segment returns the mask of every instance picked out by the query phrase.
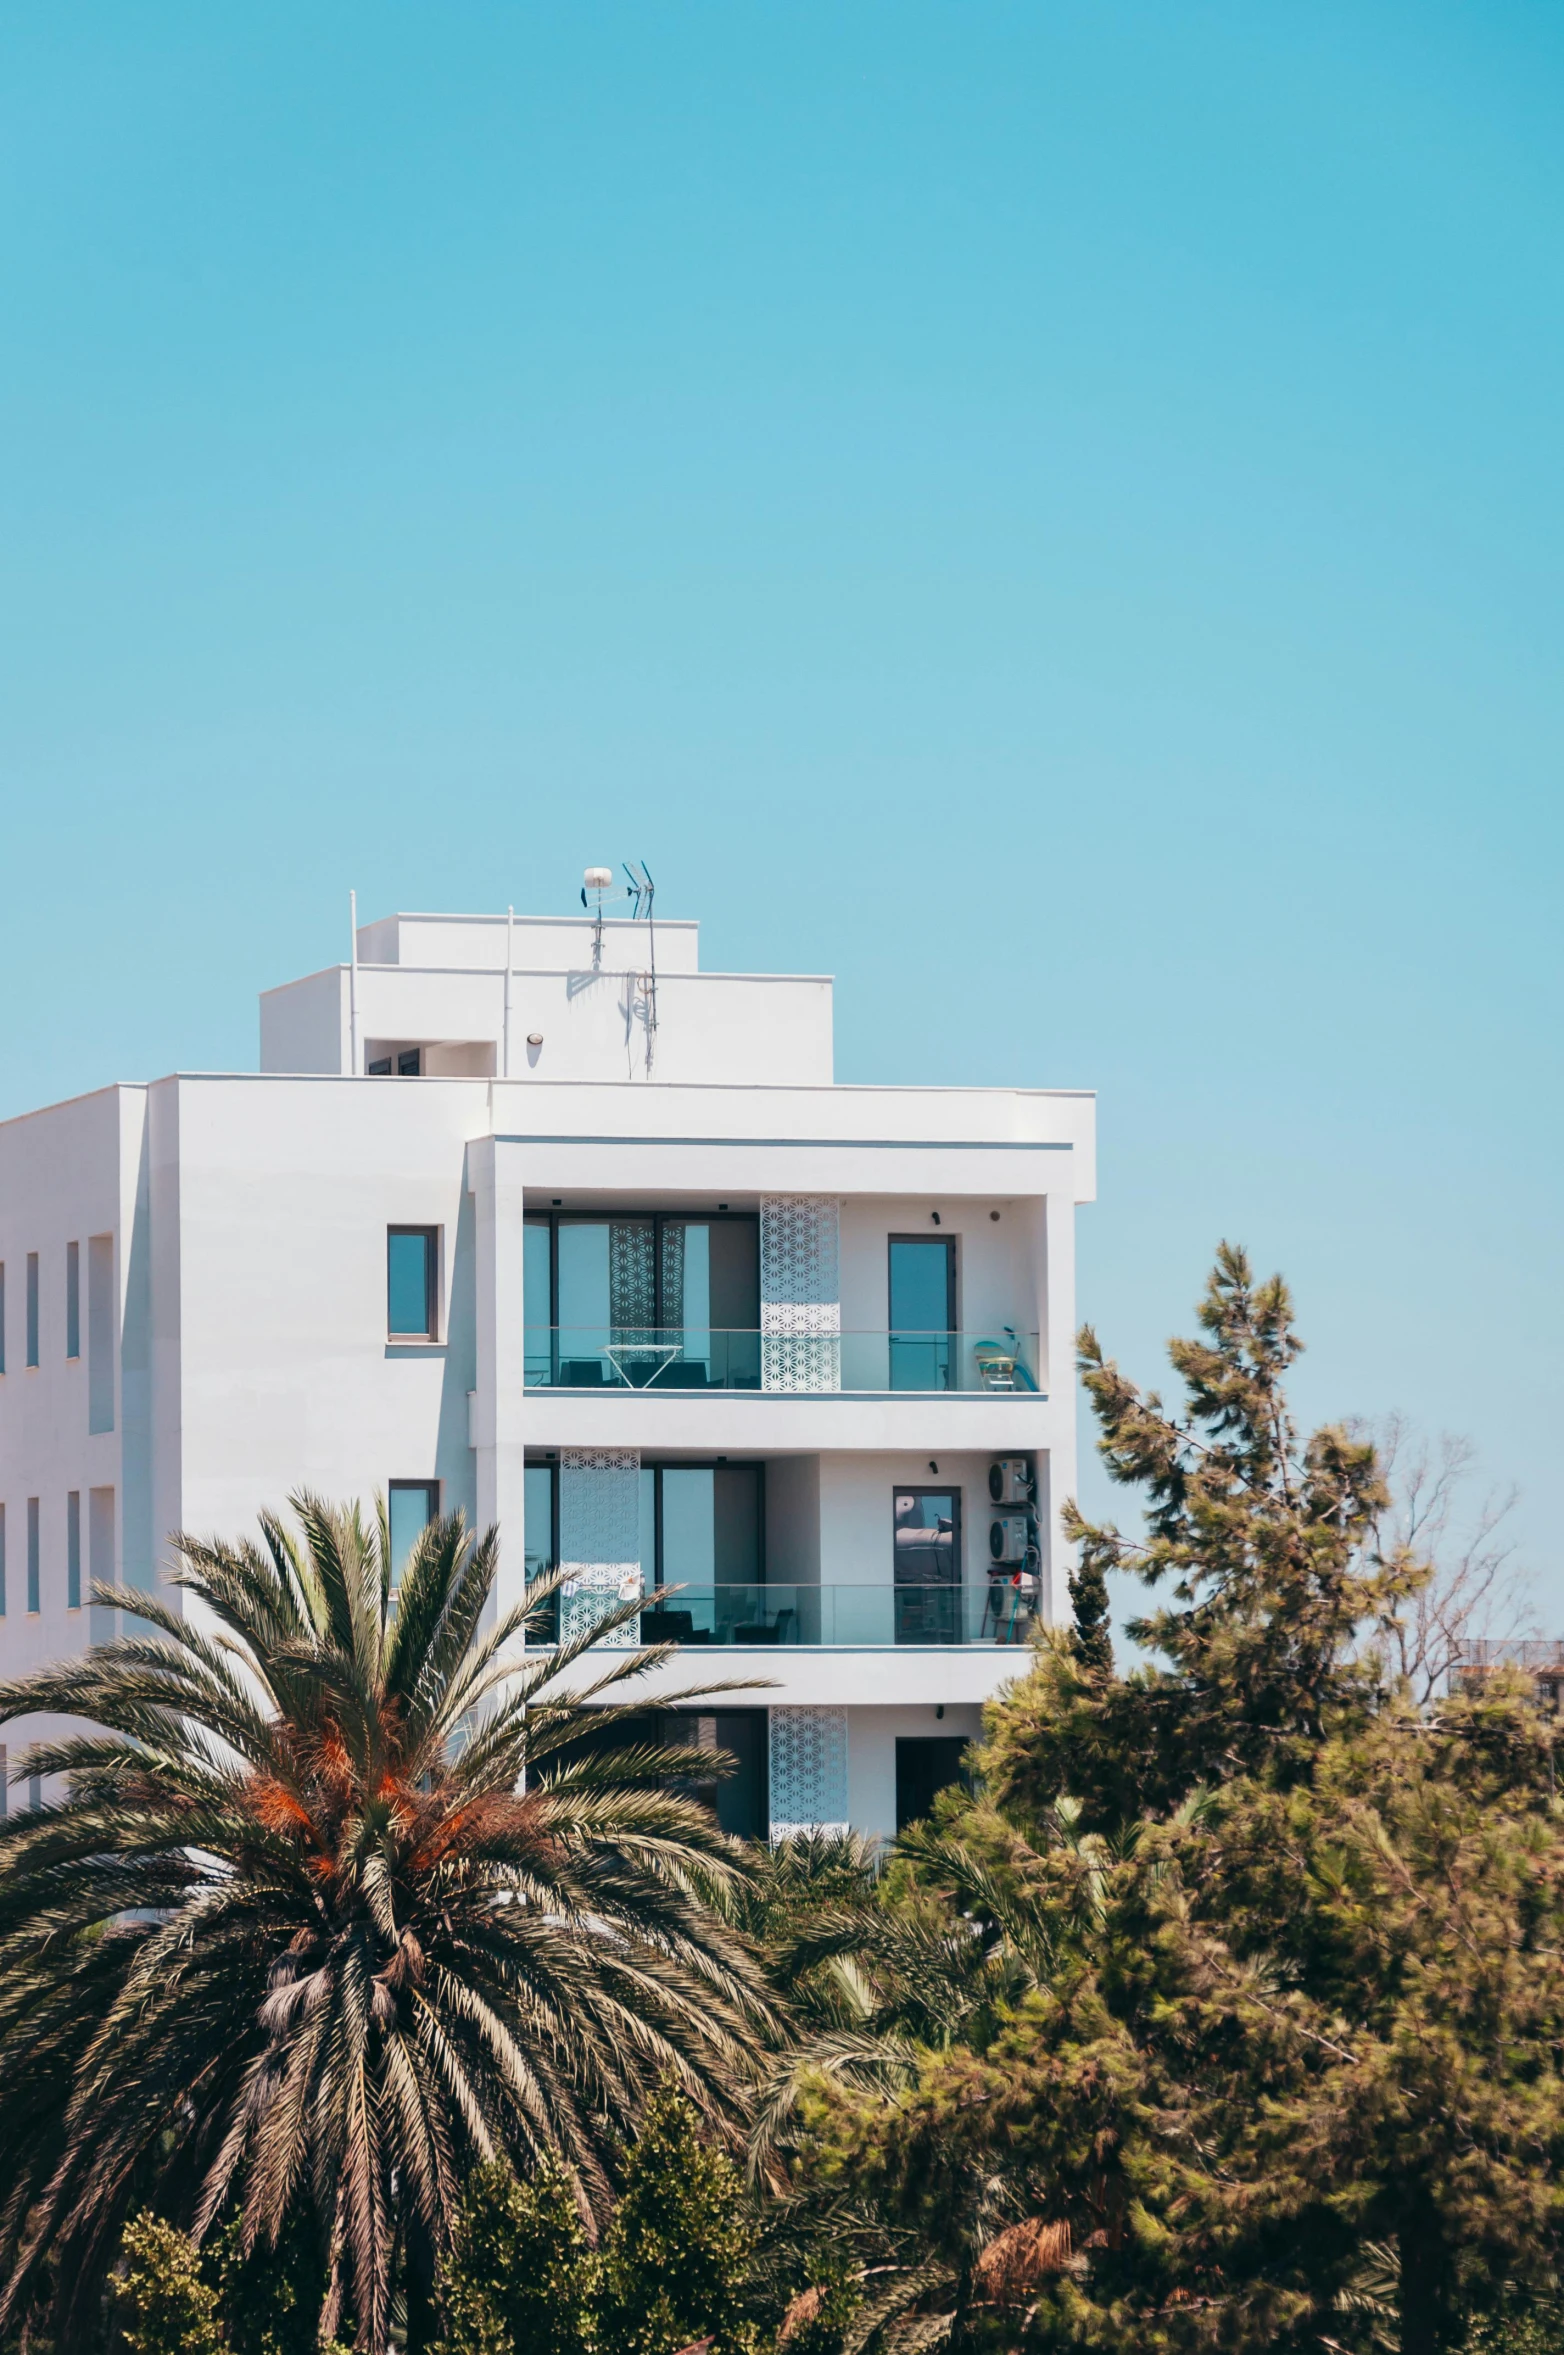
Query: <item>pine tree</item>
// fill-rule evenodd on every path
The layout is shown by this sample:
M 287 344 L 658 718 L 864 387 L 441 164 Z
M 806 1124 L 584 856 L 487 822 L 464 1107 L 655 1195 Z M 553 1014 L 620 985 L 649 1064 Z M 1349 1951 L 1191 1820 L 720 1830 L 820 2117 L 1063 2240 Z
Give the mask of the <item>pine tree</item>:
M 998 1794 L 1033 1812 L 1068 1791 L 1084 1806 L 1086 1823 L 1103 1827 L 1173 1812 L 1193 1790 L 1246 1771 L 1301 1775 L 1326 1732 L 1367 1721 L 1383 1696 L 1378 1659 L 1354 1643 L 1363 1626 L 1384 1620 L 1406 1590 L 1406 1569 L 1375 1554 L 1376 1518 L 1386 1498 L 1373 1448 L 1338 1424 L 1300 1440 L 1287 1407 L 1284 1377 L 1300 1351 L 1287 1287 L 1279 1276 L 1256 1284 L 1243 1251 L 1223 1243 L 1199 1311 L 1202 1337 L 1170 1341 L 1168 1355 L 1188 1394 L 1185 1416 L 1175 1417 L 1156 1392 L 1141 1393 L 1104 1354 L 1090 1326 L 1079 1334 L 1079 1366 L 1101 1428 L 1099 1450 L 1113 1479 L 1142 1493 L 1147 1535 L 1137 1540 L 1066 1507 L 1066 1531 L 1081 1548 L 1077 1581 L 1091 1589 L 1115 1571 L 1170 1590 L 1170 1598 L 1127 1627 L 1156 1663 L 1110 1683 L 1083 1677 L 1072 1648 L 1050 1647 L 1021 1707 L 1008 1711 L 988 1761 Z
M 1114 1667 L 1107 1583 L 1102 1563 L 1094 1553 L 1085 1554 L 1069 1582 L 1073 1611 L 1071 1649 L 1076 1663 L 1089 1674 L 1110 1678 Z
M 1071 2265 L 1035 2290 L 1028 2343 L 1136 2355 L 1145 2350 L 1399 2349 L 1405 2355 L 1536 2343 L 1564 2292 L 1564 1821 L 1555 1781 L 1559 1726 L 1516 1681 L 1421 1712 L 1384 1677 L 1360 1634 L 1416 1588 L 1417 1565 L 1377 1559 L 1371 1526 L 1381 1491 L 1373 1455 L 1335 1427 L 1296 1441 L 1281 1380 L 1298 1349 L 1282 1284 L 1254 1285 L 1241 1254 L 1223 1249 L 1201 1316 L 1207 1338 L 1171 1346 L 1192 1395 L 1186 1423 L 1133 1389 L 1085 1335 L 1082 1353 L 1111 1468 L 1142 1491 L 1145 1542 L 1079 1524 L 1085 1562 L 1173 1580 L 1173 1602 L 1143 1624 L 1163 1663 L 1105 1686 L 1058 1640 L 991 1710 L 978 1774 L 1013 1839 L 927 1858 L 927 1880 L 948 1883 L 956 1927 L 1006 1966 L 1013 1989 L 943 2049 L 887 2050 L 881 2080 L 820 2082 L 797 2167 L 821 2200 L 870 2213 L 916 2285 L 993 2214 L 1069 2231 Z
M 653 2097 L 627 2162 L 623 2190 L 602 2247 L 599 2334 L 603 2355 L 670 2355 L 701 2338 L 713 2339 L 712 2355 L 752 2355 L 758 2335 L 750 2312 L 749 2278 L 754 2234 L 742 2177 L 730 2158 L 702 2139 L 696 2109 L 676 2088 L 666 2085 Z

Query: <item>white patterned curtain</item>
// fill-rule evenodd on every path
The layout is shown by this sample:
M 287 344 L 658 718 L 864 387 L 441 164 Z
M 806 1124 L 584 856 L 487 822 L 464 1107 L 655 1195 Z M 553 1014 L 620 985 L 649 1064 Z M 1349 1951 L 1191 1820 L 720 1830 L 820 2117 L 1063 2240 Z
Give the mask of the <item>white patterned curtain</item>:
M 772 1841 L 812 1832 L 845 1832 L 848 1828 L 848 1734 L 846 1709 L 822 1707 L 776 1707 L 769 1711 L 769 1828 Z
M 841 1388 L 839 1245 L 839 1202 L 835 1197 L 762 1197 L 760 1204 L 760 1305 L 762 1344 L 762 1388 L 769 1391 L 835 1392 Z
M 566 1450 L 561 1453 L 559 1479 L 560 1570 L 559 1613 L 560 1641 L 572 1642 L 598 1624 L 608 1610 L 643 1593 L 639 1546 L 639 1453 L 634 1450 Z M 607 1648 L 635 1648 L 641 1640 L 638 1613 L 603 1637 Z

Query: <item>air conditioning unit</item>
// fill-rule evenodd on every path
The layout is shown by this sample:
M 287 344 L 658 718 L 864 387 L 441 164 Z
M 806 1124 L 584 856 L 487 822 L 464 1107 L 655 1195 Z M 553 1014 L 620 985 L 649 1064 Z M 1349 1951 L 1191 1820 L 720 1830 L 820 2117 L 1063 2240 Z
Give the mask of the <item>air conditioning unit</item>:
M 997 1515 L 992 1519 L 990 1530 L 990 1552 L 993 1563 L 1019 1567 L 1025 1564 L 1033 1548 L 1033 1526 L 1029 1514 L 1018 1512 Z
M 991 1500 L 996 1504 L 1009 1505 L 1030 1504 L 1034 1493 L 1034 1476 L 1031 1464 L 1026 1458 L 1006 1458 L 992 1462 L 988 1476 Z

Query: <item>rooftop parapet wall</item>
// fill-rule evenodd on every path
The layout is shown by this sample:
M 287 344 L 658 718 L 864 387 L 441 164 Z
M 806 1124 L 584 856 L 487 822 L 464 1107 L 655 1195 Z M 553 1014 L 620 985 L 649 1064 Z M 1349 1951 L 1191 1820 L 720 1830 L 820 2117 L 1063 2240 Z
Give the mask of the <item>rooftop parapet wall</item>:
M 443 969 L 503 970 L 508 920 L 511 924 L 512 968 L 557 972 L 592 971 L 595 924 L 589 916 L 563 918 L 527 916 L 411 914 L 400 912 L 359 926 L 357 939 L 360 963 Z M 603 919 L 601 969 L 616 972 L 649 968 L 653 954 L 651 928 L 642 921 Z M 699 971 L 698 923 L 692 920 L 658 920 L 655 926 L 655 958 L 659 975 Z

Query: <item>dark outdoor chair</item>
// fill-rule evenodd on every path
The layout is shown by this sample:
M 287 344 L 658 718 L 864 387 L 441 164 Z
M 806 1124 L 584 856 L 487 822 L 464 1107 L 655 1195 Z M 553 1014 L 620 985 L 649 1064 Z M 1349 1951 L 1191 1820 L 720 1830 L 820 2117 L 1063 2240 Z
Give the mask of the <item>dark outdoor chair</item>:
M 692 1611 L 673 1608 L 654 1607 L 643 1608 L 640 1616 L 642 1641 L 649 1644 L 669 1642 L 688 1643 L 694 1638 Z

